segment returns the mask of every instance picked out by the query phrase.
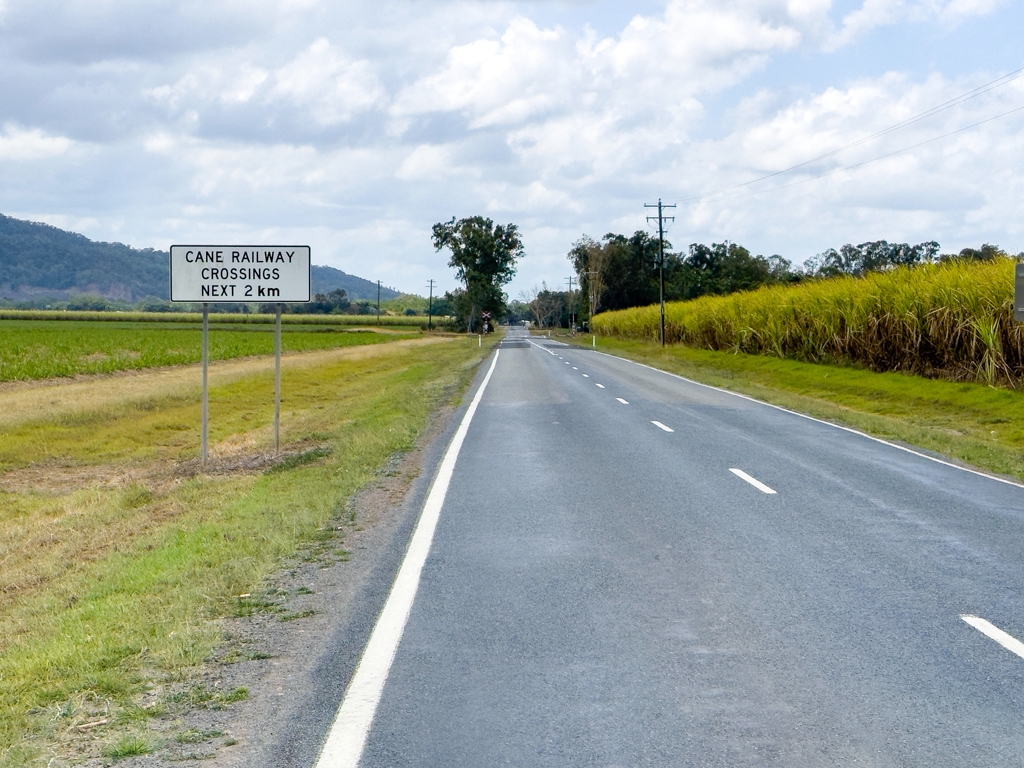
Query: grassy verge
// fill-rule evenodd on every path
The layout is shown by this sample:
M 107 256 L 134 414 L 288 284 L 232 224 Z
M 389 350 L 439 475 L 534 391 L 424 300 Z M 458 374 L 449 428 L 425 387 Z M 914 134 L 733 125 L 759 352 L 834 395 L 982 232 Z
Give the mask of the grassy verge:
M 850 426 L 882 438 L 919 447 L 966 464 L 1024 481 L 1024 396 L 1019 392 L 972 383 L 958 383 L 897 373 L 877 373 L 859 368 L 807 363 L 757 355 L 712 351 L 672 345 L 663 349 L 656 342 L 630 341 L 598 337 L 597 350 L 631 359 L 705 383 L 735 391 L 812 416 Z M 560 340 L 591 347 L 592 336 L 558 336 Z
M 172 377 L 170 386 L 155 374 L 123 389 L 113 379 L 0 394 L 0 431 L 5 452 L 0 487 L 0 766 L 43 765 L 75 741 L 77 753 L 114 760 L 154 748 L 145 720 L 180 702 L 152 695 L 189 675 L 222 639 L 215 618 L 260 610 L 260 583 L 296 550 L 335 538 L 346 521 L 346 500 L 397 452 L 409 450 L 437 407 L 459 395 L 487 350 L 471 340 L 450 338 L 403 342 L 287 357 L 283 373 L 282 438 L 287 454 L 285 462 L 267 463 L 273 407 L 272 367 L 237 368 L 215 380 L 211 390 L 212 469 L 196 472 L 198 406 L 194 384 Z M 44 399 L 71 386 L 79 388 L 73 402 L 17 411 L 4 400 Z M 184 693 L 204 706 L 227 706 L 247 695 L 243 690 L 212 694 L 197 688 Z M 141 708 L 144 694 L 155 707 Z

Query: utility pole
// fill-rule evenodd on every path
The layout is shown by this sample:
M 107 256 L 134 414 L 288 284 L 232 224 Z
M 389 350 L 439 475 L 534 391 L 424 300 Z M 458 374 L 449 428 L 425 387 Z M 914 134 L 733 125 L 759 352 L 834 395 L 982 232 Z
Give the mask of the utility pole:
M 430 279 L 429 282 L 428 315 L 428 330 L 432 330 L 432 291 L 435 281 L 434 279 Z
M 664 224 L 666 220 L 674 222 L 675 217 L 664 217 L 663 209 L 676 207 L 676 204 L 664 205 L 659 197 L 658 204 L 645 204 L 644 208 L 657 208 L 658 212 L 657 218 L 659 234 L 659 271 L 660 293 L 660 334 L 661 344 L 664 348 L 666 342 L 665 333 L 664 281 L 664 264 L 665 260 L 664 249 Z M 656 217 L 648 216 L 646 221 L 650 222 Z
M 572 303 L 569 309 L 571 333 L 575 335 L 575 323 L 573 317 L 574 302 L 573 295 L 573 283 L 575 278 L 571 276 L 566 279 L 568 283 L 569 299 Z
M 593 328 L 592 323 L 596 308 L 596 301 L 597 299 L 594 288 L 594 277 L 599 274 L 597 271 L 589 271 L 585 273 L 588 277 L 588 286 L 589 308 L 590 308 L 589 315 L 588 326 L 591 330 Z
M 381 286 L 381 282 L 379 279 L 377 282 L 377 296 L 376 319 L 376 323 L 379 327 L 380 323 L 380 304 Z

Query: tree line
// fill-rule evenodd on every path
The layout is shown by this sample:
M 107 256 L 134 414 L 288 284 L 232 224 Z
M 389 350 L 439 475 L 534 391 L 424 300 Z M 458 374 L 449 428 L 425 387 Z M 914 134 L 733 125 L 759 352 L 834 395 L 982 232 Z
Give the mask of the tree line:
M 940 245 L 933 241 L 912 245 L 881 240 L 829 249 L 807 260 L 803 266 L 794 268 L 791 262 L 779 255 L 755 255 L 738 243 L 691 244 L 685 252 L 673 252 L 671 243 L 665 242 L 664 287 L 666 301 L 690 300 L 706 295 L 722 295 L 773 285 L 846 276 L 862 276 L 870 272 L 951 260 L 986 261 L 1001 258 L 1024 260 L 1024 253 L 1013 255 L 994 245 L 986 244 L 977 249 L 966 248 L 955 254 L 939 254 Z M 528 319 L 542 327 L 583 325 L 592 313 L 654 304 L 660 300 L 659 239 L 644 231 L 636 231 L 631 237 L 610 232 L 598 241 L 585 235 L 573 244 L 567 256 L 577 276 L 580 291 L 554 291 L 545 284 L 523 293 L 508 308 L 509 315 L 530 313 Z

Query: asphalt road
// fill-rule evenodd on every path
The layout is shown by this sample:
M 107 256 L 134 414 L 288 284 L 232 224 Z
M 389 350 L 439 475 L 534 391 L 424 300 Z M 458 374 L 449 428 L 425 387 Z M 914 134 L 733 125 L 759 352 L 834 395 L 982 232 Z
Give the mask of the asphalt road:
M 506 339 L 461 449 L 414 600 L 359 762 L 365 768 L 405 766 L 1024 766 L 1024 660 L 960 617 L 977 615 L 1016 638 L 1024 638 L 1024 488 L 945 465 L 848 431 L 608 356 L 511 332 Z

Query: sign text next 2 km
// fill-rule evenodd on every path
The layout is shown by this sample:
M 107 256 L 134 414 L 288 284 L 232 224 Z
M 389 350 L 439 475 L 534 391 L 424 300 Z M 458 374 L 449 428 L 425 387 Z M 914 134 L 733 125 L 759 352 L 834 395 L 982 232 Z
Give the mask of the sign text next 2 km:
M 170 251 L 170 301 L 217 303 L 240 302 L 308 302 L 310 298 L 310 246 L 276 246 L 172 245 Z

